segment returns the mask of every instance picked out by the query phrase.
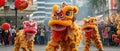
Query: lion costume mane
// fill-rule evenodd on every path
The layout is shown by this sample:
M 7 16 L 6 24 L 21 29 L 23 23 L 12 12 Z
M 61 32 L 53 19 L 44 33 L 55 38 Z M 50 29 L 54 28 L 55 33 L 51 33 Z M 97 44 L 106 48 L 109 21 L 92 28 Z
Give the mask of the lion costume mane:
M 97 19 L 93 17 L 89 17 L 89 19 L 84 18 L 84 23 L 82 27 L 82 29 L 84 32 L 85 38 L 85 42 L 84 51 L 90 51 L 90 45 L 91 39 L 93 41 L 95 46 L 96 46 L 97 49 L 99 49 L 99 51 L 103 51 L 103 48 L 100 38 L 97 25 L 96 23 Z
M 24 21 L 23 24 L 24 25 L 24 29 L 23 30 L 19 30 L 16 35 L 15 39 L 14 50 L 12 51 L 19 51 L 19 50 L 21 47 L 23 51 L 29 51 L 27 50 L 34 51 L 33 44 L 34 46 L 34 39 L 33 39 L 29 41 L 28 41 L 26 37 L 26 33 L 31 33 L 36 34 L 37 30 L 36 32 L 36 26 L 37 28 L 36 22 L 28 21 Z
M 52 34 L 51 39 L 48 43 L 48 45 L 46 47 L 46 51 L 57 51 L 60 46 L 60 50 L 63 51 L 78 51 L 77 45 L 78 46 L 80 42 L 80 41 L 82 38 L 82 36 L 80 30 L 76 24 L 75 19 L 75 14 L 77 14 L 78 10 L 78 8 L 74 6 L 67 5 L 66 3 L 63 3 L 62 6 L 56 5 L 53 6 L 52 10 L 52 14 L 51 19 L 50 19 L 48 24 L 49 24 L 52 30 Z
M 114 39 L 114 43 L 115 42 L 120 44 L 120 21 L 117 26 L 118 31 L 117 29 L 117 35 L 113 34 L 112 37 Z

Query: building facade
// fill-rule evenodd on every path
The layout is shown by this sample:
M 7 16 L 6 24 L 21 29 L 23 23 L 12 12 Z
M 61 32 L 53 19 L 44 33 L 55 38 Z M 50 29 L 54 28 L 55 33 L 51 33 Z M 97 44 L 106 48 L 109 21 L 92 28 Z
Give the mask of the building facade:
M 60 5 L 63 3 L 61 2 L 66 2 L 67 4 L 72 5 L 73 0 L 36 0 L 35 4 L 37 7 L 37 11 L 33 12 L 30 17 L 30 20 L 33 20 L 38 22 L 38 25 L 40 23 L 44 23 L 45 21 L 49 19 L 52 13 L 51 10 L 52 10 L 52 6 L 55 4 Z
M 29 6 L 24 10 L 24 12 L 21 12 L 21 11 L 17 10 L 17 13 L 15 9 L 14 2 L 15 0 L 7 0 L 7 2 L 5 6 L 3 6 L 2 8 L 0 8 L 0 26 L 2 23 L 7 22 L 10 23 L 12 25 L 16 26 L 16 25 L 22 25 L 22 23 L 24 20 L 26 20 L 26 16 L 30 14 L 36 10 L 36 8 L 33 6 L 33 0 L 29 0 Z M 22 17 L 23 17 L 23 18 Z M 22 19 L 21 18 L 22 18 Z

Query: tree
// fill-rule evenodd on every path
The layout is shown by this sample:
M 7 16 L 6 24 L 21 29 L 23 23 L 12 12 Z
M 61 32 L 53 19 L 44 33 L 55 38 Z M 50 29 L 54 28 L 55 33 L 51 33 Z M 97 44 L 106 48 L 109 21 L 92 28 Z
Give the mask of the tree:
M 89 2 L 90 7 L 94 8 L 93 9 L 97 10 L 97 12 L 102 11 L 104 11 L 106 6 L 107 0 L 88 0 Z
M 117 10 L 120 14 L 120 0 L 118 0 L 117 5 Z

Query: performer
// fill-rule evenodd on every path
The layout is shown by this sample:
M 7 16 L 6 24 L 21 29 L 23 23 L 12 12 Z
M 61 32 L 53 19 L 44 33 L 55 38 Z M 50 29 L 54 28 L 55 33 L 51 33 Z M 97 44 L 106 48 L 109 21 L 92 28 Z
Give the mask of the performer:
M 84 51 L 90 51 L 90 42 L 93 41 L 95 46 L 99 51 L 103 51 L 103 48 L 102 43 L 100 39 L 99 33 L 98 32 L 98 28 L 96 24 L 97 19 L 93 17 L 89 17 L 88 21 L 85 17 L 84 22 L 84 26 L 83 24 L 82 29 L 84 32 L 85 38 L 85 42 Z
M 29 51 L 27 50 L 34 51 L 34 46 L 33 48 L 34 42 L 34 38 L 37 31 L 36 29 L 37 27 L 36 22 L 30 21 L 25 21 L 23 22 L 24 28 L 23 30 L 19 30 L 17 33 L 17 36 L 15 38 L 14 51 L 19 51 L 19 48 L 22 48 L 23 51 Z
M 82 36 L 79 28 L 76 24 L 75 19 L 75 14 L 77 14 L 78 10 L 78 8 L 74 6 L 67 5 L 66 3 L 63 3 L 62 6 L 56 5 L 53 6 L 52 10 L 52 14 L 51 19 L 50 19 L 48 24 L 49 24 L 52 30 L 52 34 L 51 39 L 48 43 L 46 47 L 46 51 L 57 51 L 57 50 L 59 47 L 60 45 L 60 50 L 63 51 L 78 51 L 77 45 L 78 46 L 82 38 Z
M 118 31 L 117 29 L 117 35 L 113 34 L 112 37 L 113 39 L 114 37 L 114 42 L 118 43 L 119 46 L 120 44 L 120 21 L 117 26 Z

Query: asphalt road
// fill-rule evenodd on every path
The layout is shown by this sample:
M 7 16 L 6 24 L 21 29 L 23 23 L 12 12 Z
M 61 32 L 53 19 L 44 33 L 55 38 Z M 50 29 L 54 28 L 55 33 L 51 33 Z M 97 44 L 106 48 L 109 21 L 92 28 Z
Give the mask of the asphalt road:
M 13 46 L 0 46 L 0 51 L 12 51 L 13 50 Z M 105 50 L 103 51 L 120 51 L 120 47 L 104 47 Z M 35 46 L 35 51 L 45 51 L 45 45 L 35 45 L 34 48 Z M 93 45 L 91 48 L 91 51 L 98 51 Z M 79 51 L 83 51 L 83 47 L 79 47 Z M 20 51 L 22 51 L 21 48 Z

